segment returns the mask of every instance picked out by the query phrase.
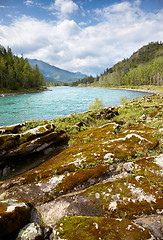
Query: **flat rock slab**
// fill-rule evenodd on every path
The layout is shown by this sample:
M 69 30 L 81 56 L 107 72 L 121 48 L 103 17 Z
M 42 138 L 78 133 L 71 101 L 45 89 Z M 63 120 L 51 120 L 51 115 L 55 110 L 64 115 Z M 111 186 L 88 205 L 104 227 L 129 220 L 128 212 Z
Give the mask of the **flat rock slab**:
M 163 215 L 150 215 L 152 216 L 148 216 L 137 218 L 139 219 L 134 220 L 134 222 L 142 226 L 147 229 L 153 234 L 156 239 L 163 239 Z
M 1 165 L 1 161 L 4 165 L 4 160 L 11 160 L 16 157 L 22 157 L 27 156 L 36 152 L 36 153 L 41 151 L 47 148 L 53 144 L 55 144 L 67 138 L 67 135 L 62 131 L 56 131 L 53 123 L 47 123 L 47 124 L 39 126 L 36 127 L 25 131 L 22 131 L 22 125 L 24 124 L 20 124 L 19 129 L 20 132 L 15 132 L 17 128 L 18 130 L 18 125 L 9 127 L 3 128 L 0 129 L 1 134 L 0 137 L 0 156 L 1 158 L 0 163 Z
M 141 227 L 133 222 L 127 219 L 117 219 L 101 217 L 79 217 L 73 216 L 75 217 L 65 217 L 61 219 L 53 229 L 53 233 L 51 237 L 52 240 L 55 239 L 65 239 L 69 240 L 76 239 L 81 240 L 85 239 L 106 240 L 128 239 L 135 240 L 143 240 L 152 239 L 151 236 L 152 236 L 146 229 Z
M 130 161 L 132 157 L 136 157 L 139 152 L 147 151 L 149 149 L 156 147 L 158 143 L 157 139 L 155 138 L 149 133 L 153 129 L 142 126 L 142 127 L 129 128 L 119 131 L 119 133 L 115 132 L 118 124 L 110 123 L 103 126 L 82 132 L 74 136 L 74 144 L 46 162 L 36 168 L 4 182 L 1 186 L 0 194 L 5 191 L 6 197 L 11 197 L 20 199 L 22 198 L 34 205 L 38 205 L 47 201 L 54 199 L 59 196 L 71 191 L 83 189 L 103 180 L 108 178 L 111 174 L 116 174 L 124 169 L 130 172 L 133 167 L 128 165 L 130 164 L 124 161 Z M 121 161 L 124 165 L 119 165 Z
M 157 170 L 157 174 L 155 174 L 155 183 L 149 173 L 141 175 L 142 172 L 141 165 L 144 159 L 139 161 L 139 165 L 135 162 L 134 171 L 136 170 L 138 174 L 134 174 L 130 175 L 125 172 L 114 177 L 105 180 L 83 190 L 64 195 L 48 203 L 38 206 L 37 209 L 46 225 L 53 225 L 61 218 L 66 215 L 87 216 L 106 216 L 114 218 L 124 218 L 133 219 L 143 215 L 158 214 L 162 212 L 163 194 L 157 186 L 157 179 L 163 179 L 160 175 L 158 171 L 157 166 L 153 165 Z

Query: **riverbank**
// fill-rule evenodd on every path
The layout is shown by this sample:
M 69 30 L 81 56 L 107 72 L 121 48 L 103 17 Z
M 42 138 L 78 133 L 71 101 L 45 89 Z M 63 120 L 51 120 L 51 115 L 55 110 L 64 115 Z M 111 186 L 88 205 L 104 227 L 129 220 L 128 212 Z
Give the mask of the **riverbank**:
M 27 90 L 19 91 L 5 92 L 0 92 L 0 97 L 10 96 L 19 95 L 33 93 L 38 93 L 42 91 L 46 91 L 49 89 L 45 88 L 40 88 L 42 89 L 35 90 L 31 89 L 33 90 Z
M 156 94 L 159 92 L 153 90 L 149 90 L 145 89 L 147 90 L 143 89 L 129 88 L 110 88 L 115 90 L 117 90 L 115 89 L 121 90 L 134 91 L 147 93 Z
M 116 90 L 116 89 L 123 90 L 135 91 L 140 92 L 155 94 L 160 93 L 162 94 L 163 92 L 163 86 L 157 86 L 149 85 L 133 86 L 106 86 L 108 87 L 101 86 L 97 86 L 93 84 L 92 86 L 91 84 L 89 85 L 81 84 L 75 87 L 84 87 L 88 88 L 86 87 L 93 88 L 106 88 Z
M 115 88 L 113 87 L 112 89 L 117 89 L 135 91 L 148 93 L 155 94 L 159 93 L 163 93 L 163 86 L 159 86 L 147 85 L 143 85 L 141 86 L 130 86 L 132 87 L 128 86 L 125 86 L 121 87 L 123 86 L 118 87 L 118 86 Z
M 163 91 L 163 86 L 159 86 L 147 85 L 144 85 L 140 86 L 114 86 L 106 87 L 107 88 L 117 90 L 115 89 L 124 90 L 134 91 L 141 92 L 154 94 L 161 93 L 162 95 Z M 105 88 L 105 87 L 101 87 L 104 88 Z

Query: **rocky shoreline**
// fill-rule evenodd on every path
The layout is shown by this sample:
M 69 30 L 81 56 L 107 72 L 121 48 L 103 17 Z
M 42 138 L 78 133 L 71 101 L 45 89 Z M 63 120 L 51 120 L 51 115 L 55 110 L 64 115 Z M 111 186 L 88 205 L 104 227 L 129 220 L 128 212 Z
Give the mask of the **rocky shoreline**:
M 142 92 L 146 93 L 157 94 L 157 92 L 153 90 L 144 89 L 140 89 L 128 88 L 110 88 L 116 90 L 117 89 L 118 91 L 118 89 L 122 90 L 133 91 Z
M 5 127 L 1 128 L 0 142 L 1 166 L 4 166 L 4 162 L 24 161 L 25 153 L 34 161 L 33 154 L 35 150 L 40 150 L 46 158 L 41 164 L 10 178 L 0 180 L 0 239 L 13 240 L 38 239 L 43 240 L 68 239 L 95 239 L 108 240 L 126 239 L 136 240 L 163 239 L 163 174 L 162 121 L 163 95 L 155 94 L 132 100 L 124 105 L 116 108 L 106 108 L 98 113 L 83 115 L 83 120 L 72 124 L 72 129 L 78 130 L 74 134 L 57 129 L 54 123 L 47 122 L 42 126 L 36 127 L 26 131 L 25 126 Z M 46 151 L 58 149 L 59 146 L 60 151 L 50 153 L 46 155 Z M 56 138 L 49 139 L 52 134 Z M 90 127 L 86 127 L 91 122 Z M 39 142 L 40 145 L 34 144 Z

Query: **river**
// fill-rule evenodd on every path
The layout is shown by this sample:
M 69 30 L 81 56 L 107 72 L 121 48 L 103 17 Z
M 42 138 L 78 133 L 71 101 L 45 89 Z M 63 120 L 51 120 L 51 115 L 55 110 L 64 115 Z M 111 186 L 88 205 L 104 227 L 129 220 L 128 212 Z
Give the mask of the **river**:
M 84 88 L 58 87 L 51 87 L 50 90 L 52 91 L 44 91 L 37 93 L 24 94 L 11 96 L 0 97 L 0 126 L 15 124 L 33 119 L 38 120 L 49 120 L 54 118 L 67 116 L 71 113 L 75 113 L 84 112 L 88 110 L 90 103 L 94 101 L 96 97 L 103 100 L 105 106 L 115 106 L 120 104 L 120 99 L 125 96 L 126 96 L 128 100 L 145 95 L 149 95 L 149 93 L 116 89 L 98 88 Z

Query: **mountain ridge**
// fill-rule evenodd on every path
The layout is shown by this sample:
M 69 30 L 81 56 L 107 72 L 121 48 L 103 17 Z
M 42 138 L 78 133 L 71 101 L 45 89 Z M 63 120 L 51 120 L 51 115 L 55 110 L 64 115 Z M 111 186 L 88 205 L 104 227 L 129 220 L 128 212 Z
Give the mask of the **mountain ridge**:
M 28 61 L 30 64 L 30 65 L 34 67 L 37 63 L 37 65 L 40 71 L 44 76 L 44 80 L 46 81 L 53 82 L 63 82 L 72 83 L 72 82 L 82 78 L 86 77 L 86 75 L 79 72 L 70 72 L 70 71 L 59 68 L 53 65 L 51 65 L 41 60 L 35 59 L 28 59 Z

